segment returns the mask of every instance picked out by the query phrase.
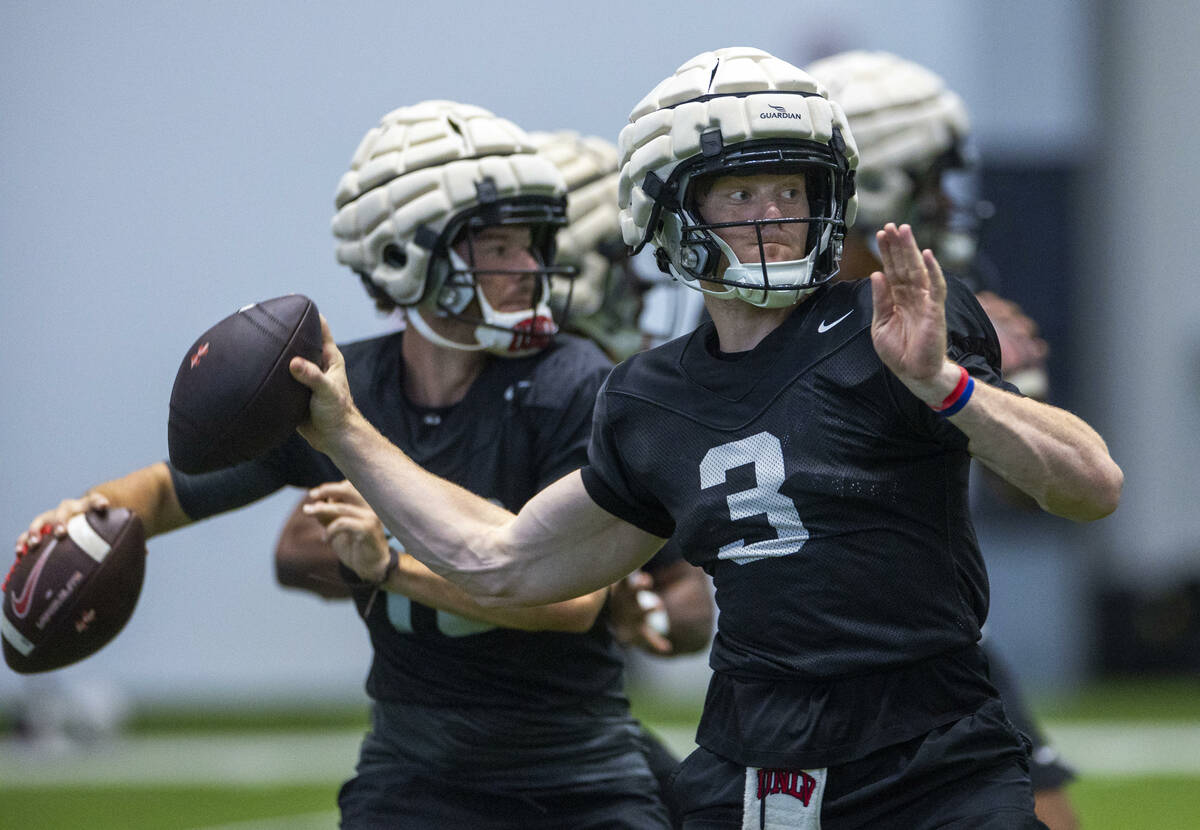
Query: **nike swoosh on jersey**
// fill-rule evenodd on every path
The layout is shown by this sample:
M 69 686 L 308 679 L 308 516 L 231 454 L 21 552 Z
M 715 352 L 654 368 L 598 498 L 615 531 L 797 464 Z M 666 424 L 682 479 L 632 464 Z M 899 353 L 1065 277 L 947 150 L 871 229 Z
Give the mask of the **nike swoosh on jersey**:
M 28 613 L 34 589 L 47 560 L 55 547 L 58 539 L 54 539 L 34 566 L 30 573 L 26 582 L 18 596 L 13 597 L 12 606 L 14 614 L 19 618 L 24 618 Z
M 833 328 L 853 313 L 853 309 L 831 323 L 826 323 L 823 319 L 818 326 L 818 333 L 823 333 Z

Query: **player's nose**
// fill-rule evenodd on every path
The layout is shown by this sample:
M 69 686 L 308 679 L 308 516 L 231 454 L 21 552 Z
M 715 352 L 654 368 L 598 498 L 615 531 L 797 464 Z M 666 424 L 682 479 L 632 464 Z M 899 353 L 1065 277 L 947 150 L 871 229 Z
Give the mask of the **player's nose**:
M 514 250 L 506 257 L 507 261 L 505 268 L 509 270 L 533 270 L 539 267 L 539 262 L 531 250 L 522 248 Z

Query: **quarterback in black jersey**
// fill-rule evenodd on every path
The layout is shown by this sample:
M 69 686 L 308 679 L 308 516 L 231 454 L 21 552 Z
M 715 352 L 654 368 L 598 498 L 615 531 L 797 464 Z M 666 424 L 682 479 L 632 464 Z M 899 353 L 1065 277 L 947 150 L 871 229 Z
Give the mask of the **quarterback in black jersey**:
M 720 610 L 711 685 L 695 752 L 684 761 L 673 785 L 689 828 L 1036 828 L 1023 743 L 994 695 L 977 642 L 987 603 L 986 577 L 966 508 L 967 459 L 975 457 L 1054 514 L 1085 522 L 1116 509 L 1123 477 L 1101 438 L 1079 417 L 1011 392 L 1000 379 L 995 334 L 970 292 L 944 278 L 933 253 L 919 249 L 909 227 L 887 224 L 877 236 L 882 269 L 862 283 L 834 283 L 846 227 L 853 221 L 856 148 L 841 110 L 809 75 L 759 50 L 741 47 L 703 53 L 683 65 L 636 106 L 622 135 L 621 221 L 626 244 L 654 243 L 662 266 L 703 294 L 712 322 L 683 338 L 629 359 L 611 374 L 598 398 L 588 465 L 540 491 L 515 515 L 429 474 L 385 439 L 355 407 L 341 356 L 326 325 L 322 366 L 297 358 L 291 371 L 315 392 L 302 435 L 334 460 L 411 554 L 486 602 L 515 605 L 560 600 L 606 585 L 648 560 L 666 539 L 714 574 Z M 369 582 L 387 574 L 389 557 L 356 548 L 338 552 L 345 564 Z M 335 499 L 308 506 L 311 513 L 334 524 L 345 512 Z
M 363 743 L 355 775 L 338 794 L 343 829 L 460 827 L 505 829 L 591 827 L 663 830 L 670 824 L 648 761 L 645 740 L 623 693 L 623 655 L 600 615 L 608 593 L 606 586 L 555 602 L 516 608 L 483 607 L 456 586 L 397 549 L 389 549 L 382 527 L 331 459 L 297 437 L 259 459 L 212 473 L 191 476 L 159 463 L 65 501 L 35 521 L 57 525 L 92 505 L 124 505 L 137 510 L 152 535 L 243 505 L 288 485 L 321 488 L 322 498 L 336 500 L 344 513 L 324 531 L 335 550 L 387 557 L 384 571 L 365 581 L 346 571 L 375 650 L 366 688 L 373 700 L 371 729 Z M 338 259 L 355 271 L 381 308 L 404 308 L 406 330 L 343 347 L 351 393 L 379 430 L 427 468 L 504 510 L 519 510 L 538 490 L 585 463 L 595 397 L 612 364 L 596 345 L 578 337 L 558 336 L 550 308 L 551 279 L 565 274 L 554 264 L 554 234 L 565 221 L 565 181 L 518 127 L 476 106 L 430 101 L 390 112 L 363 140 L 337 191 Z

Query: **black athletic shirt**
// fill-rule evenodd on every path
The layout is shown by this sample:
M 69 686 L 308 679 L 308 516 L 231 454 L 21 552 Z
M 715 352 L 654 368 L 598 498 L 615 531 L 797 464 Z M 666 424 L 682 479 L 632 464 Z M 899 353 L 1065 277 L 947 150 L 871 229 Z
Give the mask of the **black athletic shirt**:
M 968 456 L 965 436 L 910 393 L 880 361 L 871 342 L 871 284 L 863 281 L 821 287 L 749 353 L 721 355 L 711 322 L 689 335 L 629 359 L 613 371 L 598 399 L 584 483 L 593 499 L 609 512 L 670 541 L 713 577 L 720 616 L 710 660 L 714 673 L 697 739 L 703 747 L 747 766 L 830 766 L 910 738 L 971 711 L 993 694 L 977 644 L 987 609 L 987 578 L 967 509 Z M 1002 386 L 998 342 L 989 320 L 965 286 L 952 279 L 947 304 L 949 355 L 980 381 Z
M 562 335 L 550 349 L 529 358 L 491 360 L 460 403 L 444 409 L 421 409 L 408 402 L 403 393 L 402 333 L 344 345 L 351 392 L 362 414 L 388 438 L 423 467 L 515 512 L 540 489 L 584 464 L 595 396 L 612 365 L 594 343 Z M 589 633 L 529 632 L 493 627 L 421 605 L 393 592 L 377 596 L 366 619 L 375 653 L 366 689 L 373 698 L 434 707 L 472 706 L 537 713 L 540 718 L 625 711 L 621 653 L 601 618 Z M 171 471 L 181 506 L 191 518 L 198 519 L 251 502 L 285 485 L 309 486 L 345 478 L 333 463 L 297 436 L 264 458 L 223 471 L 195 476 Z M 361 613 L 370 599 L 369 592 L 355 592 Z

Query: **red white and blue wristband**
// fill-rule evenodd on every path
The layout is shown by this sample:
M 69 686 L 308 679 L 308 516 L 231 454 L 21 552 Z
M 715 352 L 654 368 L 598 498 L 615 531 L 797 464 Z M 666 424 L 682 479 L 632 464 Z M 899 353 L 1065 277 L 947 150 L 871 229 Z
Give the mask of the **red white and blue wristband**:
M 938 406 L 930 406 L 935 412 L 944 417 L 949 417 L 959 412 L 969 401 L 973 393 L 975 382 L 966 369 L 960 366 L 960 379 L 952 391 Z

